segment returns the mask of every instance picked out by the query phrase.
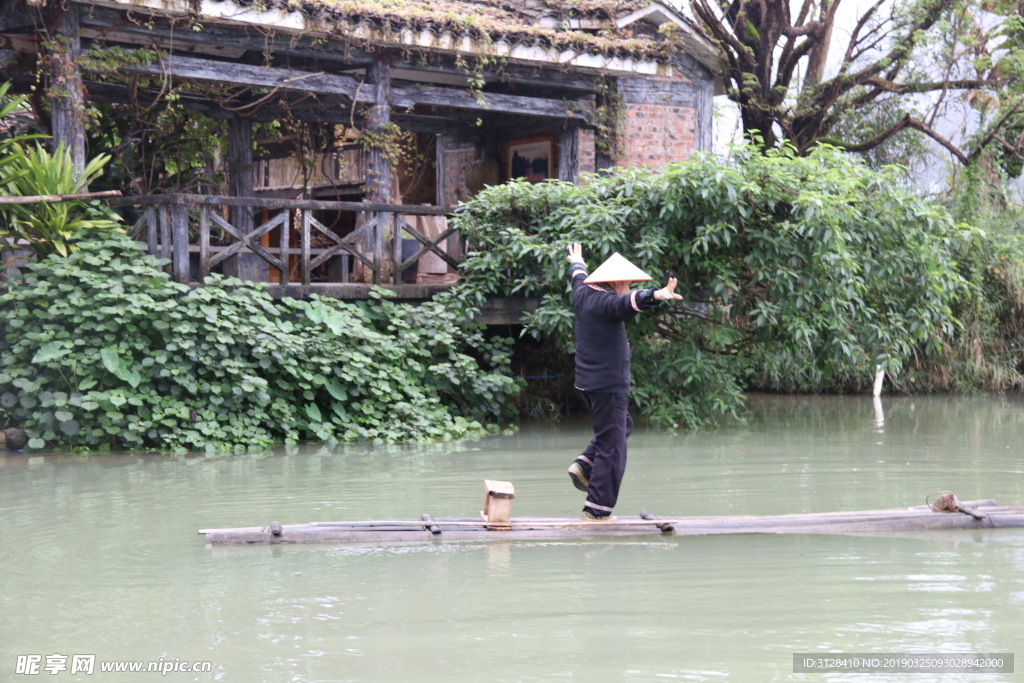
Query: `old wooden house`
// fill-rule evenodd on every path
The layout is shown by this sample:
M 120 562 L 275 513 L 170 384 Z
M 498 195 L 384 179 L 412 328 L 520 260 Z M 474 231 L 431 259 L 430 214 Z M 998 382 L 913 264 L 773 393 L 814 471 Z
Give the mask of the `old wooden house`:
M 189 84 L 177 92 L 178 104 L 196 116 L 227 120 L 226 182 L 218 192 L 132 196 L 114 202 L 131 208 L 150 251 L 172 259 L 171 270 L 178 281 L 197 281 L 214 270 L 276 285 L 276 291 L 299 296 L 314 289 L 338 296 L 361 296 L 372 282 L 387 284 L 411 299 L 450 282 L 460 256 L 460 241 L 444 220 L 452 207 L 487 186 L 521 176 L 532 182 L 554 177 L 569 182 L 617 164 L 659 166 L 711 148 L 712 99 L 716 92 L 716 53 L 697 28 L 668 4 L 638 0 L 157 0 L 65 0 L 43 4 L 35 0 L 0 0 L 0 65 L 23 93 L 42 83 L 55 139 L 70 146 L 79 162 L 87 156 L 84 109 L 89 102 L 144 102 L 158 98 L 169 84 Z M 254 125 L 281 119 L 321 122 L 335 136 L 304 157 L 288 140 L 253 140 Z M 397 158 L 388 141 L 398 138 L 417 152 L 418 167 Z

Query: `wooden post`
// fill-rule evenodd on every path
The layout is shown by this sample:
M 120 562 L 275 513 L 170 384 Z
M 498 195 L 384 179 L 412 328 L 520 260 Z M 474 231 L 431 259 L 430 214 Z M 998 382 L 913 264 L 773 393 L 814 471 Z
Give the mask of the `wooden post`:
M 392 246 L 393 276 L 392 280 L 393 284 L 398 285 L 402 284 L 402 277 L 401 264 L 403 260 L 402 236 L 402 225 L 403 215 L 396 213 L 392 215 L 392 230 L 393 242 Z
M 290 221 L 286 219 L 279 229 L 280 231 L 280 250 L 279 257 L 284 267 L 279 274 L 279 284 L 283 286 L 288 284 L 290 280 L 290 245 L 289 241 L 290 233 Z M 290 219 L 290 209 L 282 209 L 282 211 L 287 212 Z
M 559 135 L 558 145 L 559 171 L 558 175 L 559 180 L 575 184 L 578 180 L 579 170 L 579 132 L 577 127 L 571 126 L 562 130 Z
M 190 279 L 190 269 L 188 245 L 188 207 L 182 204 L 173 204 L 171 208 L 171 222 L 172 243 L 171 247 L 172 257 L 172 278 L 179 283 L 187 283 Z
M 435 202 L 436 206 L 446 206 L 448 203 L 447 170 L 445 164 L 445 149 L 448 136 L 441 134 L 435 135 L 435 167 L 436 171 L 435 182 L 436 189 Z
M 595 170 L 598 172 L 614 168 L 616 164 L 613 158 L 600 150 L 595 151 Z
M 48 93 L 51 105 L 52 145 L 54 151 L 62 142 L 65 149 L 70 150 L 72 161 L 79 175 L 85 168 L 85 134 L 84 123 L 85 113 L 84 84 L 78 63 L 81 57 L 81 46 L 79 36 L 79 18 L 77 5 L 69 2 L 67 10 L 57 18 L 54 28 L 55 34 L 54 46 L 49 54 Z
M 382 279 L 384 261 L 383 246 L 383 234 L 385 226 L 391 224 L 394 214 L 385 212 L 381 212 L 378 217 L 373 230 L 374 242 L 374 247 L 373 245 L 375 270 L 373 277 L 373 283 L 378 285 L 382 283 Z
M 614 149 L 617 143 L 614 133 L 617 124 L 616 117 L 618 112 L 612 111 L 615 100 L 599 92 L 596 96 L 596 103 L 598 108 L 605 112 L 605 119 L 601 122 L 606 129 L 604 134 L 599 130 L 595 130 L 595 170 L 599 172 L 616 167 L 616 161 L 611 154 L 601 150 L 602 146 L 608 149 Z M 618 89 L 617 81 L 613 80 L 607 87 Z
M 159 207 L 158 211 L 160 227 L 160 242 L 158 246 L 159 258 L 164 259 L 172 259 L 171 242 L 171 219 L 169 206 L 164 205 Z
M 159 228 L 156 209 L 151 206 L 144 208 L 144 214 L 146 222 L 146 239 L 149 255 L 155 258 L 159 258 L 158 250 Z
M 484 484 L 486 493 L 484 509 L 481 513 L 481 517 L 489 528 L 501 530 L 510 530 L 512 526 L 508 526 L 511 510 L 511 502 L 515 496 L 514 487 L 510 482 L 491 480 L 485 480 Z
M 252 131 L 252 120 L 237 117 L 228 120 L 228 150 L 227 159 L 229 194 L 236 197 L 254 197 Z M 224 273 L 244 281 L 263 282 L 267 277 L 267 264 L 256 254 L 249 252 L 243 252 L 224 261 Z M 254 229 L 253 208 L 233 206 L 231 210 L 230 222 L 241 234 L 248 234 Z
M 302 211 L 302 217 L 300 233 L 300 272 L 301 282 L 303 286 L 309 286 L 311 281 L 310 264 L 311 234 L 310 225 L 311 213 L 307 208 Z
M 209 263 L 210 255 L 210 206 L 204 205 L 200 208 L 199 239 L 199 279 L 202 284 L 210 272 L 210 267 Z
M 375 87 L 374 105 L 370 110 L 367 120 L 367 130 L 370 134 L 370 140 L 365 149 L 365 190 L 370 201 L 376 203 L 391 203 L 391 176 L 390 161 L 387 157 L 383 143 L 383 136 L 387 136 L 391 121 L 390 112 L 392 67 L 389 59 L 385 56 L 381 56 L 366 69 L 367 82 Z
M 436 136 L 436 152 L 435 156 L 436 176 L 436 206 L 449 206 L 450 183 L 445 162 L 445 150 L 449 136 L 441 134 Z M 462 259 L 462 245 L 460 232 L 453 232 L 446 241 L 446 252 L 460 263 Z M 458 271 L 449 265 L 448 272 L 453 273 Z

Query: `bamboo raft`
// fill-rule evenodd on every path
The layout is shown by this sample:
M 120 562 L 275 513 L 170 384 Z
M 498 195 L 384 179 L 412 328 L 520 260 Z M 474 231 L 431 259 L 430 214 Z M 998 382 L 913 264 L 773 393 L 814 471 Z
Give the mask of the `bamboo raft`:
M 594 521 L 562 517 L 509 517 L 514 491 L 510 483 L 487 480 L 485 508 L 480 517 L 433 518 L 426 513 L 418 520 L 337 521 L 289 525 L 272 522 L 269 526 L 199 530 L 211 546 L 386 542 L 398 543 L 424 541 L 539 540 L 641 536 L 682 536 L 736 534 L 847 534 L 964 529 L 1024 528 L 1024 509 L 1020 505 L 1001 506 L 993 499 L 960 502 L 950 493 L 935 504 L 881 510 L 753 516 L 703 516 L 660 518 L 644 511 L 637 517 L 620 517 L 616 522 Z

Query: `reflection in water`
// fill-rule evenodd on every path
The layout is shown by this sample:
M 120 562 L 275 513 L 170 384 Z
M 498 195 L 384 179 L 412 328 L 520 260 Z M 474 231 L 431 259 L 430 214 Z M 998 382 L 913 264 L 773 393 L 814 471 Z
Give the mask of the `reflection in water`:
M 515 436 L 436 446 L 295 447 L 233 456 L 101 455 L 0 456 L 0 498 L 5 544 L 0 560 L 0 672 L 11 672 L 16 654 L 95 653 L 99 660 L 201 659 L 214 662 L 213 676 L 175 674 L 176 680 L 305 681 L 653 680 L 817 681 L 821 677 L 792 673 L 792 652 L 1014 651 L 1024 607 L 1024 534 L 1014 530 L 898 533 L 867 536 L 742 536 L 591 541 L 236 548 L 205 548 L 197 528 L 311 521 L 478 514 L 481 479 L 511 480 L 516 486 L 515 515 L 576 515 L 583 501 L 563 473 L 589 427 L 585 420 L 564 424 L 528 424 Z M 640 427 L 633 436 L 619 510 L 624 514 L 767 514 L 862 509 L 921 504 L 926 493 L 948 489 L 964 500 L 991 496 L 1003 503 L 1024 502 L 1021 401 L 998 399 L 885 398 L 885 441 L 878 436 L 874 402 L 866 398 L 752 397 L 747 425 L 675 435 Z M 949 676 L 942 681 L 1002 680 L 997 676 Z M 901 680 L 860 674 L 828 680 Z

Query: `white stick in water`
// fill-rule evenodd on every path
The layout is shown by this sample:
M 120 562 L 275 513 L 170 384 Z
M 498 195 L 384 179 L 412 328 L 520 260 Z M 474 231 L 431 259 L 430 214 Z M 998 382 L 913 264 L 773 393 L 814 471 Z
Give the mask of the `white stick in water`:
M 884 413 L 882 403 L 880 397 L 884 379 L 884 371 L 880 365 L 876 367 L 874 380 L 873 393 L 873 400 L 875 416 L 875 430 L 878 434 L 884 432 Z

